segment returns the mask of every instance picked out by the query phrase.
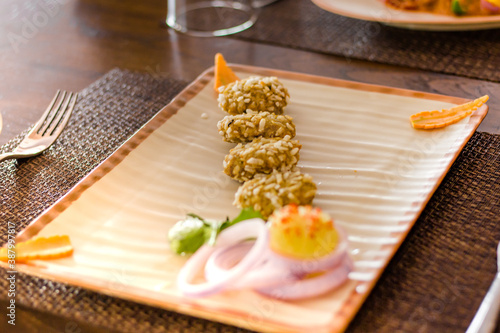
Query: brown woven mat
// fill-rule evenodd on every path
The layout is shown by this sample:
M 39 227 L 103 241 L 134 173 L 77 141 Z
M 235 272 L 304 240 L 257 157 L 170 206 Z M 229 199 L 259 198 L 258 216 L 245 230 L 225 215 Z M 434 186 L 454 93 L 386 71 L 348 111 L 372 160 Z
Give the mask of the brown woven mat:
M 432 71 L 500 82 L 500 29 L 495 30 L 460 32 L 438 32 L 414 31 L 390 27 L 377 23 L 348 18 L 331 13 L 318 7 L 310 0 L 282 0 L 263 8 L 255 25 L 248 30 L 233 36 L 237 38 L 267 43 L 341 56 L 350 59 L 359 59 Z
M 348 329 L 353 332 L 464 332 L 493 277 L 496 267 L 495 252 L 496 243 L 500 238 L 500 136 L 476 132 L 463 151 L 375 288 Z M 6 240 L 7 222 L 15 223 L 17 231 L 21 230 L 26 224 L 66 192 L 133 133 L 185 86 L 184 82 L 118 70 L 114 70 L 81 93 L 80 100 L 67 128 L 53 147 L 40 156 L 20 162 L 3 162 L 0 169 L 0 225 L 2 243 Z M 243 332 L 243 330 L 103 295 L 90 291 L 25 275 L 19 273 L 17 277 L 17 304 L 66 318 L 71 323 L 85 322 L 120 331 L 132 332 Z M 0 287 L 0 299 L 7 300 L 6 270 L 1 270 Z M 0 150 L 8 150 L 18 142 L 17 138 Z

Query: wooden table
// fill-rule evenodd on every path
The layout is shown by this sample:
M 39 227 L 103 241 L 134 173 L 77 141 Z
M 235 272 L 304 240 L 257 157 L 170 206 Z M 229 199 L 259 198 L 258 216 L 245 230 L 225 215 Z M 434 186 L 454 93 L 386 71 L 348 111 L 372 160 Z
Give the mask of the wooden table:
M 0 144 L 4 144 L 34 123 L 40 116 L 57 89 L 81 90 L 110 70 L 117 67 L 149 73 L 153 76 L 167 76 L 190 81 L 213 64 L 213 57 L 216 52 L 222 52 L 230 62 L 275 68 L 350 80 L 470 98 L 490 94 L 490 112 L 478 130 L 500 134 L 500 83 L 489 82 L 361 61 L 240 40 L 233 37 L 202 39 L 178 34 L 167 28 L 164 22 L 166 11 L 166 0 L 146 0 L 142 1 L 120 0 L 99 1 L 95 0 L 62 0 L 56 1 L 16 0 L 5 0 L 0 8 L 0 110 L 3 119 L 3 130 L 0 136 Z M 76 323 L 27 309 L 19 308 L 16 331 L 64 332 L 103 331 L 87 323 Z M 0 332 L 13 327 L 0 326 Z M 0 308 L 6 306 L 6 302 L 0 302 Z
M 114 67 L 147 72 L 154 76 L 166 75 L 186 80 L 192 80 L 205 69 L 213 64 L 213 55 L 217 52 L 222 52 L 230 62 L 275 68 L 364 82 L 465 97 L 473 97 L 488 93 L 491 97 L 489 113 L 479 130 L 500 134 L 500 97 L 494 92 L 499 90 L 499 84 L 355 60 L 243 41 L 232 38 L 194 38 L 178 34 L 167 28 L 164 22 L 166 10 L 166 0 L 125 1 L 113 0 L 101 2 L 95 0 L 57 1 L 50 11 L 42 6 L 43 1 L 27 0 L 15 1 L 9 0 L 0 9 L 0 24 L 3 32 L 0 36 L 0 112 L 3 117 L 4 127 L 0 137 L 0 145 L 27 128 L 37 120 L 57 89 L 81 90 Z

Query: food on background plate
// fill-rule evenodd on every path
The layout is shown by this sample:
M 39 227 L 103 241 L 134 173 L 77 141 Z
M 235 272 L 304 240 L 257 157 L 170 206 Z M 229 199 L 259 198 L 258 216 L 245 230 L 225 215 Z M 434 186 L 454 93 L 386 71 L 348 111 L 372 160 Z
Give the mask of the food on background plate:
M 0 249 L 0 260 L 7 262 L 13 260 L 17 263 L 25 262 L 31 260 L 45 260 L 56 259 L 71 256 L 73 252 L 73 248 L 68 235 L 55 235 L 55 236 L 35 238 L 27 241 L 14 243 L 9 240 L 6 246 Z
M 220 87 L 236 81 L 240 79 L 237 76 L 228 66 L 222 54 L 218 53 L 215 56 L 214 77 L 215 81 L 214 86 L 215 91 L 218 93 Z
M 299 159 L 299 151 L 302 145 L 296 140 L 292 140 L 288 134 L 283 138 L 271 138 L 271 139 L 260 137 L 247 144 L 239 144 L 230 150 L 229 154 L 226 156 L 223 164 L 225 173 L 234 179 L 242 182 L 250 180 L 260 173 L 268 174 L 275 170 L 285 171 L 290 169 L 296 165 Z
M 433 129 L 442 128 L 458 122 L 471 114 L 489 100 L 489 96 L 485 95 L 473 101 L 448 109 L 429 111 L 424 111 L 410 116 L 410 121 L 413 127 L 417 129 Z
M 289 95 L 288 91 L 276 77 L 261 77 L 253 76 L 245 79 L 239 80 L 219 88 L 219 93 L 218 102 L 221 109 L 233 115 L 245 113 L 249 109 L 255 111 L 265 111 L 277 114 L 283 114 L 284 109 L 288 103 Z
M 317 296 L 334 289 L 346 281 L 352 268 L 352 263 L 347 253 L 348 249 L 347 237 L 341 229 L 335 226 L 332 219 L 318 208 L 296 206 L 292 205 L 277 212 L 270 219 L 270 228 L 260 219 L 244 220 L 233 225 L 220 233 L 214 246 L 204 245 L 189 259 L 178 274 L 177 285 L 183 295 L 191 297 L 204 297 L 228 290 L 241 289 L 251 289 L 274 298 L 292 300 Z M 270 239 L 288 239 L 289 229 L 283 226 L 287 221 L 293 221 L 293 231 L 302 235 L 302 241 L 299 237 L 295 238 L 299 243 L 303 241 L 310 245 L 297 250 L 284 256 L 280 253 L 286 252 L 287 246 L 279 242 L 271 245 Z M 192 282 L 203 269 L 206 278 L 200 283 Z
M 241 208 L 248 208 L 250 207 L 259 212 L 266 218 L 275 210 L 289 204 L 310 205 L 315 197 L 317 188 L 311 176 L 307 174 L 303 174 L 297 169 L 282 172 L 275 170 L 270 174 L 259 174 L 253 179 L 242 184 L 238 189 L 235 196 L 234 205 Z
M 495 14 L 500 14 L 500 0 L 480 0 L 480 3 L 481 7 L 485 9 L 485 10 Z
M 382 0 L 389 6 L 398 9 L 428 12 L 445 15 L 464 16 L 472 16 L 483 15 L 500 14 L 500 0 Z
M 260 112 L 249 110 L 245 114 L 233 115 L 228 115 L 218 122 L 218 130 L 224 141 L 234 143 L 249 142 L 258 137 L 271 138 L 283 138 L 288 135 L 292 138 L 295 136 L 296 132 L 292 117 L 283 115 L 278 115 L 267 112 Z

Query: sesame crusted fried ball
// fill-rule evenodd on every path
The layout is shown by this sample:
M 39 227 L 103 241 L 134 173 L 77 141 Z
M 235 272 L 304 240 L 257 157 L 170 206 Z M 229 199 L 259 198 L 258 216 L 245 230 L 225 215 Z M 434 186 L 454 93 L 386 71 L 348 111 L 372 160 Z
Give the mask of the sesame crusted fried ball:
M 276 77 L 255 77 L 255 76 L 228 84 L 219 88 L 219 95 L 218 99 L 219 105 L 223 110 L 233 115 L 245 113 L 248 109 L 256 111 L 266 111 L 277 114 L 283 114 L 283 110 L 287 104 L 289 96 L 288 90 L 283 85 Z
M 299 157 L 299 151 L 302 145 L 296 140 L 292 140 L 287 134 L 283 139 L 277 138 L 255 138 L 252 142 L 245 144 L 240 143 L 229 152 L 226 156 L 223 164 L 225 173 L 234 179 L 243 182 L 253 178 L 257 173 L 270 173 L 274 170 L 284 171 L 290 169 L 297 164 Z
M 296 134 L 295 127 L 293 120 L 290 116 L 278 115 L 267 112 L 257 112 L 249 110 L 246 114 L 232 115 L 228 115 L 218 122 L 218 130 L 224 141 L 236 143 L 243 142 L 248 142 L 258 137 L 273 138 L 275 137 L 282 138 L 288 135 L 293 138 Z
M 310 205 L 315 197 L 316 191 L 316 186 L 311 176 L 307 174 L 303 174 L 298 170 L 294 169 L 283 172 L 274 170 L 271 174 L 258 174 L 251 180 L 246 182 L 240 186 L 235 196 L 234 205 L 240 208 L 244 208 L 251 207 L 262 214 L 265 219 L 275 210 L 292 203 L 300 205 Z

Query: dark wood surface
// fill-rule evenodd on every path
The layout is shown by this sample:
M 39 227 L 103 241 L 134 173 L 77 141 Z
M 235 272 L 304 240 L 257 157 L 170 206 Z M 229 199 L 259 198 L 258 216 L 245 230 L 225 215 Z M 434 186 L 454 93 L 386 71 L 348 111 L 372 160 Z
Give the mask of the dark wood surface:
M 500 84 L 367 62 L 238 40 L 233 37 L 219 38 L 194 38 L 178 34 L 167 28 L 164 22 L 167 9 L 165 0 L 124 1 L 116 0 L 101 1 L 93 0 L 54 0 L 50 11 L 41 6 L 49 1 L 23 0 L 5 0 L 0 8 L 0 110 L 4 124 L 0 139 L 1 145 L 34 123 L 39 117 L 57 89 L 81 90 L 111 69 L 116 67 L 147 72 L 157 76 L 166 75 L 191 81 L 204 70 L 213 64 L 213 55 L 217 52 L 222 52 L 230 62 L 275 68 L 370 83 L 425 91 L 470 98 L 485 94 L 490 94 L 490 111 L 479 130 L 500 134 L 500 98 L 496 92 L 500 91 Z
M 38 1 L 32 0 L 4 0 L 0 8 L 0 113 L 3 119 L 3 129 L 0 135 L 0 144 L 4 144 L 34 123 L 40 116 L 57 89 L 79 91 L 115 67 L 147 72 L 154 76 L 168 76 L 190 81 L 213 64 L 213 55 L 221 51 L 230 62 L 294 71 L 375 84 L 470 98 L 490 94 L 490 111 L 478 130 L 493 133 L 500 133 L 500 84 L 496 83 L 367 62 L 240 40 L 233 37 L 217 38 L 195 38 L 177 34 L 167 28 L 164 23 L 166 12 L 166 0 L 111 0 L 105 1 L 81 0 Z M 70 323 L 62 319 L 20 307 L 17 332 L 102 332 L 99 328 L 92 327 L 91 323 Z M 2 319 L 0 331 L 5 332 L 13 327 L 6 327 Z M 0 302 L 0 307 L 4 308 L 5 303 Z

